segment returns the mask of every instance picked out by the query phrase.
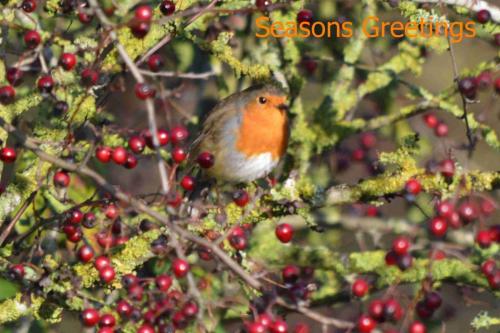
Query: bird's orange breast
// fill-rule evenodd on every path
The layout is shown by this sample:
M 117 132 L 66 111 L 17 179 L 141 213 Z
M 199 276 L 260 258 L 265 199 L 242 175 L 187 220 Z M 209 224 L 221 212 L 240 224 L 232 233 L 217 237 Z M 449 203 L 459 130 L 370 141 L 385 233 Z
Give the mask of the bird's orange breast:
M 270 106 L 264 110 L 255 103 L 250 103 L 243 112 L 241 125 L 238 132 L 236 146 L 237 150 L 249 157 L 259 155 L 265 153 L 271 153 L 273 159 L 279 159 L 285 152 L 288 139 L 288 122 L 286 112 L 282 111 L 277 108 Z

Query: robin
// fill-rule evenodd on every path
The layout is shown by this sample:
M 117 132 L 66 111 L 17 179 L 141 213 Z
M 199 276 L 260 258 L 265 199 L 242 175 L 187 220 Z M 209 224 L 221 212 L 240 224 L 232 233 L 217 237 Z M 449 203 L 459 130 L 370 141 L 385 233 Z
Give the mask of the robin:
M 206 170 L 207 175 L 217 180 L 234 183 L 250 182 L 268 175 L 279 162 L 286 150 L 289 135 L 287 111 L 287 96 L 279 87 L 270 84 L 251 87 L 228 97 L 214 107 L 202 124 L 201 134 L 193 143 L 191 156 L 195 158 L 201 154 L 210 154 L 214 157 L 213 165 Z

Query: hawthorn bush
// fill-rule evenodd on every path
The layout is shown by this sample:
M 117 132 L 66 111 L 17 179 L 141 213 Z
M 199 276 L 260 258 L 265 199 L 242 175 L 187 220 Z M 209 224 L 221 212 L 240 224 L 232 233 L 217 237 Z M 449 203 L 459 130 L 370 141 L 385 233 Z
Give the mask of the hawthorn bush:
M 490 328 L 500 324 L 500 244 L 500 226 L 495 218 L 498 203 L 494 191 L 500 184 L 497 159 L 500 144 L 495 131 L 498 127 L 500 10 L 493 2 L 448 0 L 436 1 L 305 1 L 79 0 L 4 0 L 0 2 L 0 133 L 1 145 L 0 246 L 0 326 L 2 332 L 47 332 L 77 330 L 105 332 L 365 332 L 463 332 Z M 290 138 L 286 156 L 270 177 L 247 184 L 206 183 L 200 171 L 214 164 L 210 151 L 190 158 L 190 143 L 196 138 L 203 115 L 218 101 L 250 84 L 277 81 L 289 95 Z M 397 20 L 475 21 L 477 37 L 457 44 L 444 35 L 427 38 L 367 38 L 360 23 L 371 15 Z M 262 15 L 281 22 L 353 21 L 352 38 L 256 38 L 254 20 Z M 430 70 L 432 79 L 420 80 L 418 75 Z

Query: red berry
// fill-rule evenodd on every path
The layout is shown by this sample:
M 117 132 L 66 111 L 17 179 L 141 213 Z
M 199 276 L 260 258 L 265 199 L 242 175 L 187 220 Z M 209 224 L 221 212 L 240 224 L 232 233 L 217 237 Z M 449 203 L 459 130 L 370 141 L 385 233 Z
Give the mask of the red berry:
M 173 261 L 172 265 L 172 269 L 174 274 L 177 278 L 181 278 L 186 276 L 190 269 L 189 263 L 183 259 L 177 258 Z
M 158 129 L 157 132 L 157 138 L 159 146 L 163 146 L 168 144 L 169 140 L 169 136 L 167 131 L 164 129 Z M 146 144 L 147 144 L 149 148 L 154 149 L 153 138 L 150 131 L 146 130 L 143 134 L 144 139 L 146 140 Z
M 253 322 L 245 325 L 246 330 L 245 331 L 245 332 L 250 333 L 266 333 L 268 328 L 260 323 Z
M 455 170 L 455 164 L 453 160 L 449 159 L 445 159 L 439 163 L 439 169 L 441 174 L 446 178 L 451 178 L 454 176 Z
M 352 159 L 356 161 L 362 161 L 365 157 L 365 152 L 360 148 L 358 148 L 353 151 L 351 155 Z
M 256 322 L 262 325 L 266 328 L 270 327 L 271 326 L 273 321 L 272 320 L 271 316 L 266 313 L 262 313 L 264 314 L 260 314 L 256 319 Z
M 421 192 L 422 188 L 420 181 L 416 180 L 418 179 L 410 179 L 406 182 L 405 187 L 406 192 L 412 195 L 417 195 Z
M 458 212 L 465 223 L 468 223 L 473 221 L 478 218 L 479 213 L 478 212 L 478 206 L 473 203 L 469 201 L 463 201 L 465 202 L 461 203 L 458 209 Z
M 459 81 L 458 86 L 460 93 L 469 99 L 474 99 L 476 95 L 477 87 L 476 82 L 474 78 L 469 77 L 465 78 L 464 78 Z
M 272 4 L 272 1 L 270 0 L 256 0 L 255 4 L 257 8 L 261 11 L 266 11 L 268 7 L 268 6 Z
M 137 38 L 141 39 L 145 37 L 149 31 L 150 29 L 150 25 L 148 22 L 142 21 L 133 20 L 130 27 L 131 29 L 132 34 Z
M 119 214 L 118 209 L 115 204 L 111 204 L 105 207 L 105 215 L 108 219 L 113 220 L 117 218 L 118 214 Z
M 155 282 L 158 289 L 164 292 L 169 291 L 167 290 L 171 287 L 173 280 L 169 275 L 163 274 L 162 275 L 158 275 L 155 279 Z
M 13 163 L 16 159 L 17 155 L 15 150 L 13 148 L 9 147 L 4 147 L 0 149 L 0 160 L 5 163 Z
M 84 86 L 89 87 L 96 85 L 99 79 L 99 72 L 90 68 L 85 68 L 81 73 L 81 81 Z
M 187 155 L 187 153 L 185 149 L 181 147 L 174 147 L 172 151 L 172 159 L 177 163 L 181 163 L 186 159 Z
M 492 242 L 491 234 L 489 230 L 480 230 L 476 235 L 476 243 L 482 248 L 487 248 L 491 246 Z
M 78 228 L 75 228 L 73 233 L 69 234 L 67 234 L 67 237 L 68 241 L 75 243 L 79 242 L 82 238 L 82 233 L 81 229 L 77 227 Z
M 479 74 L 476 78 L 476 83 L 480 89 L 485 89 L 489 87 L 492 83 L 493 81 L 491 72 L 487 71 L 483 71 L 483 72 Z
M 69 71 L 73 69 L 76 66 L 77 60 L 76 56 L 72 53 L 63 53 L 60 58 L 59 62 L 63 68 L 67 71 Z
M 316 60 L 313 58 L 308 56 L 304 56 L 301 60 L 300 64 L 309 74 L 313 74 L 317 68 L 318 64 Z
M 397 300 L 391 298 L 391 299 L 385 301 L 384 306 L 384 316 L 387 320 L 395 322 L 401 319 L 403 315 L 404 312 L 401 306 Z
M 424 324 L 418 321 L 415 321 L 411 323 L 408 329 L 408 333 L 426 333 L 426 328 Z
M 91 247 L 87 245 L 83 245 L 83 246 L 79 248 L 78 253 L 78 257 L 82 262 L 86 263 L 90 261 L 93 257 L 94 256 L 94 252 L 92 248 Z
M 419 317 L 423 319 L 425 319 L 430 318 L 433 314 L 433 310 L 427 307 L 425 303 L 423 301 L 419 301 L 416 305 L 416 311 Z
M 37 6 L 36 0 L 23 0 L 22 4 L 21 5 L 22 10 L 28 13 L 32 13 L 33 12 L 36 10 Z
M 174 193 L 169 193 L 167 196 L 167 204 L 172 207 L 175 208 L 179 207 L 182 202 L 182 198 L 181 194 L 177 191 L 172 192 Z
M 197 304 L 195 302 L 191 301 L 189 301 L 183 306 L 182 311 L 185 316 L 189 318 L 193 318 L 197 314 L 199 309 Z
M 448 218 L 453 214 L 454 210 L 454 206 L 451 202 L 447 201 L 441 201 L 436 204 L 436 211 L 438 215 L 443 217 Z
M 357 278 L 352 285 L 351 290 L 354 296 L 359 297 L 361 298 L 367 294 L 369 288 L 369 284 L 363 279 Z
M 96 218 L 95 214 L 91 212 L 87 212 L 89 213 L 85 213 L 83 217 L 83 221 L 82 225 L 86 228 L 92 228 L 95 226 Z
M 154 54 L 149 57 L 147 62 L 149 69 L 153 72 L 158 72 L 164 64 L 164 62 L 161 56 L 157 54 Z
M 478 22 L 483 24 L 488 22 L 491 18 L 491 16 L 490 12 L 486 9 L 482 9 L 477 12 L 476 17 Z
M 81 314 L 81 318 L 84 326 L 91 327 L 96 325 L 99 321 L 100 317 L 99 313 L 96 309 L 90 308 L 86 308 Z
M 172 143 L 175 145 L 185 141 L 188 138 L 189 134 L 188 130 L 183 126 L 177 126 L 173 128 L 170 131 Z
M 116 311 L 121 317 L 128 318 L 132 313 L 133 307 L 125 300 L 119 300 L 116 306 Z
M 41 37 L 39 33 L 36 31 L 32 30 L 28 30 L 24 35 L 24 41 L 26 46 L 30 49 L 34 49 L 39 45 L 41 41 Z
M 10 67 L 12 68 L 8 68 L 6 72 L 6 78 L 9 83 L 13 86 L 17 86 L 22 82 L 23 74 L 24 74 L 23 71 L 15 67 Z
M 52 90 L 54 85 L 54 81 L 51 75 L 42 75 L 44 76 L 40 77 L 37 83 L 38 89 L 43 93 L 50 93 Z
M 287 283 L 292 283 L 296 282 L 300 275 L 300 268 L 294 265 L 288 265 L 283 268 L 281 273 L 283 281 Z
M 390 251 L 386 254 L 385 259 L 385 261 L 386 265 L 390 266 L 395 265 L 397 264 L 398 256 L 394 251 Z
M 448 125 L 442 122 L 441 122 L 435 127 L 434 131 L 436 136 L 439 137 L 443 137 L 447 136 L 449 131 L 448 126 Z
M 142 100 L 145 100 L 149 98 L 153 98 L 155 96 L 156 92 L 155 90 L 150 84 L 146 83 L 137 83 L 135 86 L 135 93 L 138 98 Z
M 481 270 L 484 275 L 488 276 L 494 273 L 496 269 L 496 263 L 494 259 L 489 259 L 485 261 L 484 261 L 481 266 Z
M 400 236 L 395 239 L 392 244 L 392 250 L 398 255 L 403 255 L 407 254 L 410 247 L 410 243 L 409 239 L 403 236 Z
M 147 324 L 143 324 L 137 329 L 137 333 L 154 333 L 156 332 L 154 327 Z
M 307 22 L 312 23 L 313 19 L 313 15 L 312 11 L 306 9 L 302 9 L 304 10 L 299 11 L 297 15 L 297 22 L 300 24 L 304 22 Z
M 429 230 L 434 236 L 439 237 L 443 237 L 446 233 L 448 225 L 446 220 L 441 217 L 434 217 L 429 223 Z
M 424 118 L 424 121 L 429 128 L 434 128 L 438 125 L 439 121 L 437 117 L 432 113 L 428 113 L 430 114 L 425 114 L 423 118 Z
M 147 21 L 147 22 L 151 21 L 153 14 L 152 8 L 148 5 L 143 5 L 139 6 L 135 9 L 134 16 L 135 19 L 141 21 Z
M 249 200 L 250 199 L 248 194 L 247 191 L 243 190 L 239 189 L 241 190 L 238 190 L 233 193 L 233 201 L 237 206 L 242 207 L 246 206 L 248 204 Z
M 121 147 L 115 147 L 113 150 L 112 154 L 112 158 L 115 163 L 120 165 L 124 165 L 127 161 L 128 153 L 125 148 Z
M 61 171 L 58 171 L 54 174 L 53 179 L 54 185 L 58 187 L 65 187 L 69 186 L 70 181 L 70 177 L 68 173 L 65 171 L 59 170 Z
M 271 333 L 287 333 L 288 331 L 287 323 L 284 321 L 280 319 L 276 319 L 273 323 L 270 328 Z
M 384 302 L 382 302 L 382 301 L 377 299 L 372 301 L 369 305 L 368 311 L 370 316 L 374 319 L 378 321 L 383 321 L 384 317 Z
M 102 255 L 98 257 L 97 257 L 94 263 L 94 267 L 99 271 L 106 267 L 111 266 L 111 261 L 108 256 Z
M 488 281 L 489 284 L 492 289 L 497 290 L 495 289 L 500 289 L 500 271 L 498 268 L 497 270 L 487 277 Z
M 363 148 L 367 149 L 371 149 L 375 147 L 377 142 L 377 138 L 375 134 L 370 132 L 366 133 L 364 133 L 361 135 L 360 142 Z
M 275 234 L 278 239 L 283 243 L 287 243 L 290 242 L 294 234 L 294 230 L 292 226 L 290 224 L 286 223 L 282 223 L 277 226 L 275 230 Z
M 361 315 L 358 320 L 358 322 L 357 326 L 360 333 L 368 333 L 372 332 L 375 328 L 376 326 L 376 322 L 371 318 L 367 315 Z
M 213 166 L 215 161 L 214 157 L 211 153 L 207 152 L 204 152 L 200 153 L 197 159 L 197 161 L 201 168 L 207 169 L 212 167 Z
M 181 185 L 185 191 L 191 191 L 194 189 L 195 185 L 195 181 L 193 177 L 187 175 L 183 177 L 181 181 Z
M 494 84 L 495 90 L 497 94 L 500 94 L 500 78 L 497 78 L 494 82 Z M 498 35 L 500 35 L 499 33 Z
M 141 136 L 136 135 L 131 137 L 130 138 L 128 141 L 128 146 L 133 152 L 137 154 L 142 153 L 145 148 L 146 144 L 146 143 L 145 139 Z
M 66 221 L 71 224 L 78 224 L 82 221 L 83 217 L 83 213 L 78 209 L 75 209 L 71 210 L 68 217 Z
M 481 200 L 480 207 L 481 212 L 486 216 L 489 216 L 495 212 L 496 208 L 496 204 L 492 199 L 488 198 L 485 198 Z
M 124 167 L 128 169 L 132 169 L 136 167 L 138 163 L 138 162 L 137 158 L 133 155 L 131 154 L 127 154 L 126 161 L 124 165 Z
M 16 93 L 14 88 L 10 85 L 8 85 L 0 87 L 0 104 L 6 105 L 10 104 L 14 102 Z
M 99 276 L 102 281 L 107 284 L 113 281 L 115 277 L 116 274 L 114 268 L 110 266 L 107 266 L 99 270 Z
M 100 327 L 111 327 L 115 326 L 116 322 L 116 321 L 115 317 L 111 314 L 109 313 L 105 313 L 107 314 L 103 314 L 100 319 L 99 324 Z
M 397 266 L 403 271 L 411 267 L 412 266 L 413 258 L 410 254 L 405 254 L 403 255 L 397 256 L 396 261 Z
M 122 277 L 122 281 L 121 281 L 123 286 L 128 289 L 135 285 L 136 285 L 139 283 L 139 279 L 135 275 L 131 274 L 127 274 Z
M 96 149 L 95 156 L 99 161 L 103 163 L 107 163 L 111 160 L 112 150 L 111 148 L 104 146 L 103 147 L 99 147 Z
M 77 14 L 79 21 L 83 24 L 89 24 L 93 19 L 93 15 L 90 14 L 90 13 L 83 9 L 80 9 Z
M 247 246 L 248 245 L 247 238 L 244 236 L 231 235 L 229 238 L 229 242 L 231 246 L 235 249 L 240 251 L 244 250 Z
M 175 11 L 175 4 L 173 1 L 169 0 L 165 0 L 163 1 L 162 1 L 159 7 L 159 8 L 163 15 L 167 16 L 172 15 Z
M 440 295 L 436 292 L 432 291 L 427 293 L 426 294 L 424 299 L 425 305 L 433 311 L 438 309 L 441 305 L 442 303 L 442 299 Z
M 9 269 L 9 272 L 13 279 L 15 279 L 20 280 L 24 278 L 25 272 L 24 265 L 20 264 L 13 264 L 15 265 L 11 265 Z

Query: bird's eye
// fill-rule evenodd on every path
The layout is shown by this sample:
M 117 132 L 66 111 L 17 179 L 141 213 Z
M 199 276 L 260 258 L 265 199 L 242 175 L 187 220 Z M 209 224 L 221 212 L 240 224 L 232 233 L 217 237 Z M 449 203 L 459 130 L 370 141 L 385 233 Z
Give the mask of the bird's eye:
M 260 98 L 259 96 L 259 102 L 260 104 L 264 104 L 268 101 L 267 100 L 266 98 L 261 96 Z

